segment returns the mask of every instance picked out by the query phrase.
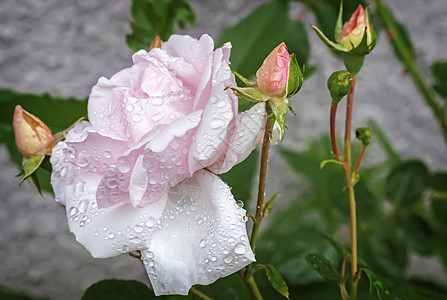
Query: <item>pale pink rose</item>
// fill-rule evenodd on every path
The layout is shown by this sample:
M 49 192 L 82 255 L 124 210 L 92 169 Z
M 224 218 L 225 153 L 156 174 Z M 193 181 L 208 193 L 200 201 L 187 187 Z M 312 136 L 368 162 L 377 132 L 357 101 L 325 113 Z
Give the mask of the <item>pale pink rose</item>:
M 344 46 L 348 49 L 356 48 L 361 42 L 366 30 L 367 38 L 367 45 L 370 45 L 372 40 L 371 33 L 372 29 L 369 23 L 369 18 L 362 5 L 359 5 L 356 11 L 352 15 L 350 19 L 345 23 L 339 37 L 339 43 Z
M 24 157 L 29 158 L 33 156 L 42 155 L 46 154 L 47 151 L 54 139 L 51 130 L 40 119 L 26 111 L 20 105 L 16 105 L 13 120 L 13 126 L 16 144 L 20 152 Z
M 266 118 L 264 102 L 241 114 L 237 115 L 237 99 L 227 86 L 236 84 L 229 67 L 230 43 L 215 50 L 213 40 L 205 34 L 198 40 L 188 36 L 174 35 L 160 47 L 147 52 L 142 50 L 133 55 L 133 67 L 118 72 L 109 79 L 101 77 L 93 88 L 88 103 L 89 122 L 79 122 L 53 150 L 51 161 L 53 168 L 52 183 L 57 201 L 65 205 L 70 229 L 79 241 L 95 257 L 109 257 L 136 250 L 141 250 L 149 277 L 156 294 L 186 294 L 193 284 L 209 284 L 242 268 L 254 260 L 247 237 L 245 225 L 245 210 L 237 206 L 229 188 L 219 177 L 203 168 L 219 173 L 226 172 L 235 164 L 246 158 L 259 141 Z
M 281 97 L 285 96 L 288 80 L 289 70 L 290 56 L 287 49 L 285 43 L 281 43 L 267 56 L 262 65 L 258 70 L 256 74 L 258 87 L 264 94 L 276 97 Z

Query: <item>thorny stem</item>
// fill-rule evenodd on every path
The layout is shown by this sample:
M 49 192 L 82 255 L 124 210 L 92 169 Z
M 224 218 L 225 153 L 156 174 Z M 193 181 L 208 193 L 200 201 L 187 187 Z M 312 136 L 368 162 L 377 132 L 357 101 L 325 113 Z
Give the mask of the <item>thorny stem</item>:
M 266 181 L 267 168 L 268 156 L 270 144 L 270 138 L 272 127 L 272 120 L 267 117 L 262 146 L 261 155 L 260 170 L 258 190 L 256 209 L 252 231 L 250 241 L 250 245 L 254 253 L 255 251 L 255 247 L 260 225 L 264 216 L 265 209 L 264 208 L 264 197 Z M 250 290 L 253 296 L 257 300 L 262 300 L 263 298 L 258 288 L 253 276 L 254 271 L 253 268 L 253 264 L 251 264 L 239 272 L 239 274 L 243 279 Z
M 334 157 L 338 160 L 340 160 L 340 155 L 337 144 L 336 137 L 335 127 L 336 115 L 338 104 L 338 102 L 334 101 L 331 102 L 330 115 L 330 134 L 332 149 Z
M 201 299 L 206 300 L 212 300 L 212 298 L 208 296 L 194 287 L 191 287 L 190 290 L 190 292 L 194 294 Z
M 351 172 L 351 136 L 352 114 L 354 94 L 356 78 L 355 75 L 351 83 L 351 89 L 347 97 L 346 121 L 345 126 L 345 131 L 344 148 L 346 164 L 344 166 L 344 171 L 348 193 L 350 210 L 351 228 L 351 254 L 352 258 L 351 269 L 352 274 L 351 279 L 351 283 L 350 300 L 355 300 L 357 293 L 358 276 L 357 275 L 358 270 L 357 261 L 357 231 L 356 208 L 354 189 L 354 185 Z
M 394 46 L 406 69 L 412 78 L 417 88 L 422 95 L 426 104 L 432 111 L 441 128 L 446 144 L 447 142 L 447 118 L 446 114 L 436 100 L 434 91 L 427 83 L 424 78 L 424 76 L 419 69 L 406 44 L 403 37 L 400 33 L 390 10 L 382 0 L 376 0 L 377 3 L 376 8 L 376 12 L 382 20 L 388 33 L 389 40 Z
M 356 165 L 354 169 L 354 173 L 358 173 L 358 170 L 363 159 L 366 151 L 367 146 L 365 145 L 363 145 L 362 149 L 359 155 Z

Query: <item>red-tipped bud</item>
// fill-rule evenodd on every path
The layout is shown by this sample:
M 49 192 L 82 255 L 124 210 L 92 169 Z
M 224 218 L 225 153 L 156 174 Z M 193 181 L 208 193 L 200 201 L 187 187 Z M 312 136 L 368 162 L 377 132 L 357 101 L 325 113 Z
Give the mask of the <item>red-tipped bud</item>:
M 21 154 L 27 158 L 38 155 L 44 155 L 52 143 L 54 138 L 49 128 L 40 119 L 24 110 L 20 105 L 17 105 L 14 112 L 13 123 L 16 144 Z
M 341 32 L 338 42 L 342 45 L 349 49 L 355 48 L 360 45 L 364 37 L 365 32 L 366 30 L 366 39 L 367 45 L 371 45 L 372 41 L 372 30 L 371 26 L 369 22 L 369 17 L 367 13 L 360 4 L 357 9 L 353 14 L 350 19 L 350 20 L 345 23 Z
M 258 70 L 256 74 L 257 78 L 257 82 L 258 86 L 262 93 L 270 96 L 277 97 L 281 97 L 286 96 L 286 92 L 288 81 L 289 70 L 290 56 L 287 49 L 285 43 L 281 43 L 270 53 L 264 61 L 262 65 Z

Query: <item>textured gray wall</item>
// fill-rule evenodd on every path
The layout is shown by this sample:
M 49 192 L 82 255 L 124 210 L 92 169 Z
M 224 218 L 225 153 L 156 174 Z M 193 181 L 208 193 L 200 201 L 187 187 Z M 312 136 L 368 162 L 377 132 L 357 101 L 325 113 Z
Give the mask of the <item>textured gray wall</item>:
M 106 1 L 92 0 L 65 1 L 61 0 L 2 0 L 0 6 L 0 86 L 33 93 L 49 92 L 55 95 L 65 96 L 86 97 L 100 75 L 108 76 L 131 64 L 131 53 L 125 44 L 125 35 L 129 30 L 129 1 L 110 0 Z M 3 167 L 0 178 L 0 284 L 56 299 L 78 299 L 88 285 L 105 278 L 119 278 L 136 279 L 147 282 L 145 271 L 138 261 L 127 256 L 104 260 L 91 258 L 88 252 L 76 242 L 73 235 L 69 233 L 64 212 L 53 200 L 51 196 L 40 197 L 29 184 L 18 187 L 17 168 L 10 163 L 5 149 L 0 148 L 0 163 Z M 410 78 L 403 76 L 402 68 L 390 52 L 390 46 L 382 36 L 375 50 L 367 59 L 358 80 L 356 95 L 354 126 L 363 126 L 368 118 L 375 118 L 391 137 L 397 150 L 407 158 L 420 157 L 434 169 L 447 169 L 447 150 L 429 109 L 424 105 Z M 288 130 L 283 145 L 304 149 L 306 142 L 327 130 L 329 101 L 325 86 L 329 73 L 344 68 L 311 33 L 313 54 L 311 63 L 319 65 L 319 72 L 307 81 L 301 91 L 293 100 L 297 116 L 288 118 Z M 429 77 L 429 65 L 433 60 L 447 58 L 445 47 L 447 43 L 447 0 L 394 0 L 390 2 L 399 19 L 407 25 L 414 39 L 421 68 Z M 192 4 L 198 15 L 197 24 L 185 32 L 198 37 L 204 32 L 216 37 L 220 29 L 234 23 L 262 1 L 217 1 L 193 0 Z M 280 157 L 273 150 L 269 167 L 269 194 L 283 189 L 282 199 L 295 195 L 295 180 L 285 167 Z M 442 268 L 436 261 L 414 258 L 409 271 L 447 281 Z M 368 160 L 373 161 L 382 157 L 371 149 Z

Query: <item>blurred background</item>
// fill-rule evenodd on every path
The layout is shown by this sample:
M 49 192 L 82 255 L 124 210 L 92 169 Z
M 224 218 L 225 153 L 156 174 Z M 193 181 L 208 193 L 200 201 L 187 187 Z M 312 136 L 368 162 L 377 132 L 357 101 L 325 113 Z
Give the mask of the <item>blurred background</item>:
M 119 0 L 80 0 L 74 1 L 52 0 L 2 0 L 0 4 L 0 87 L 23 93 L 47 93 L 59 97 L 87 98 L 91 88 L 100 76 L 109 77 L 122 68 L 130 66 L 132 52 L 126 44 L 126 34 L 130 34 L 131 2 Z M 68 230 L 64 209 L 54 202 L 50 193 L 40 196 L 28 181 L 19 187 L 19 168 L 11 162 L 7 147 L 1 146 L 0 151 L 0 254 L 0 285 L 40 297 L 54 299 L 79 299 L 86 288 L 97 281 L 107 278 L 136 279 L 148 284 L 146 272 L 137 260 L 128 256 L 105 259 L 93 259 Z M 419 159 L 433 174 L 447 169 L 447 150 L 440 128 L 405 69 L 393 53 L 392 48 L 383 30 L 379 35 L 376 48 L 366 59 L 357 81 L 353 121 L 354 128 L 364 126 L 372 118 L 401 160 Z M 291 210 L 299 199 L 308 198 L 318 189 L 328 187 L 327 182 L 316 186 L 306 172 L 295 171 L 309 159 L 303 155 L 310 146 L 320 157 L 316 158 L 316 169 L 320 160 L 331 156 L 324 136 L 328 131 L 329 94 L 325 83 L 331 73 L 344 68 L 342 62 L 322 44 L 308 25 L 318 23 L 308 1 L 292 1 L 288 6 L 287 14 L 292 20 L 299 19 L 308 35 L 302 42 L 308 57 L 306 65 L 315 71 L 305 82 L 301 91 L 290 101 L 297 115 L 289 115 L 286 123 L 289 128 L 282 143 L 272 148 L 268 172 L 267 195 L 281 192 L 272 211 L 283 220 L 292 217 L 283 213 Z M 429 67 L 436 60 L 447 59 L 447 2 L 443 0 L 395 0 L 387 2 L 398 20 L 406 26 L 412 38 L 415 61 L 428 82 L 434 81 Z M 212 35 L 218 47 L 222 30 L 233 26 L 261 5 L 270 5 L 268 0 L 191 0 L 189 2 L 196 14 L 196 23 L 177 31 L 197 37 L 205 33 Z M 379 273 L 386 278 L 405 274 L 447 286 L 447 275 L 436 251 L 420 251 L 409 246 L 409 251 L 397 274 Z M 319 281 L 316 273 L 309 277 L 301 275 L 312 273 L 312 269 L 302 269 L 306 262 L 299 255 L 292 260 L 282 260 L 285 265 L 276 265 L 288 282 L 297 286 Z M 275 236 L 287 231 L 287 220 L 283 225 L 274 216 L 268 218 L 261 229 L 269 227 L 265 235 L 265 246 L 260 246 L 258 261 L 269 256 L 274 260 L 279 258 L 271 255 Z M 390 172 L 389 152 L 375 139 L 367 154 L 365 165 Z M 335 235 L 345 242 L 348 237 L 348 218 L 344 227 L 336 225 Z M 421 244 L 433 242 L 424 240 L 424 236 L 435 235 L 436 226 L 424 221 L 432 230 L 414 242 Z M 394 192 L 382 185 L 383 194 L 388 196 Z M 254 204 L 243 198 L 249 211 Z M 373 178 L 390 178 L 388 173 Z M 336 261 L 335 254 L 323 251 Z M 340 114 L 338 121 L 342 125 L 344 117 Z M 256 179 L 250 189 L 256 189 Z M 272 31 L 282 31 L 274 26 Z M 447 184 L 441 180 L 440 186 Z

